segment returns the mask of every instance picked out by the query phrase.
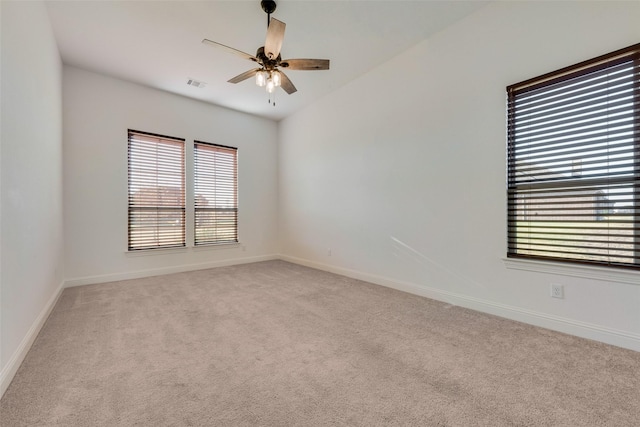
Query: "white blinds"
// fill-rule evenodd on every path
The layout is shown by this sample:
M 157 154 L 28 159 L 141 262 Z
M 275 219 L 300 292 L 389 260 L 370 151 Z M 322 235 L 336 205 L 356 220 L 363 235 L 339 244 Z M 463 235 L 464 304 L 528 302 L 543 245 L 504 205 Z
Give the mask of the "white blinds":
M 128 136 L 128 250 L 135 250 L 185 246 L 185 195 L 184 140 L 129 130 Z
M 195 245 L 230 243 L 238 241 L 238 212 L 237 189 L 237 148 L 228 147 L 196 141 L 194 145 L 194 179 L 195 189 L 194 194 L 195 216 Z

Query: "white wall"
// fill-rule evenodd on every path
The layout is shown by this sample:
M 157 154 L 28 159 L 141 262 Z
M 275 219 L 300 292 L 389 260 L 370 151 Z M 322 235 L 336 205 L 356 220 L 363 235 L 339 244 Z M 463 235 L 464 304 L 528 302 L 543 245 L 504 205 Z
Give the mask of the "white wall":
M 506 269 L 503 259 L 506 253 L 505 86 L 640 42 L 640 2 L 495 2 L 432 37 L 280 123 L 279 211 L 281 250 L 287 259 L 388 285 L 500 315 L 640 350 L 640 281 L 636 273 L 626 276 L 627 283 L 564 275 Z M 565 285 L 566 299 L 560 300 L 548 296 L 551 282 Z M 591 276 L 592 271 L 585 270 L 577 275 Z
M 277 203 L 277 126 L 275 122 L 82 70 L 65 65 L 63 74 L 64 148 L 65 261 L 67 284 L 73 285 L 123 279 L 133 277 L 265 259 L 275 256 L 278 252 Z M 191 169 L 193 139 L 238 147 L 239 235 L 241 246 L 210 249 L 204 248 L 156 252 L 145 256 L 127 254 L 127 129 L 143 131 L 186 139 L 187 171 Z M 191 224 L 189 209 L 186 223 Z
M 15 2 L 1 1 L 1 11 L 1 181 L 0 197 L 1 205 L 0 318 L 0 397 L 8 385 L 41 325 L 60 292 L 63 280 L 62 129 L 61 62 L 45 7 L 42 2 Z

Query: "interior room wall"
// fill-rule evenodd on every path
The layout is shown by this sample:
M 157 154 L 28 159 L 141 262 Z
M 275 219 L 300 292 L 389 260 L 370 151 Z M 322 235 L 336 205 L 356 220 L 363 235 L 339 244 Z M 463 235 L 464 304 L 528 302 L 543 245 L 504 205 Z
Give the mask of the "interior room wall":
M 278 252 L 277 215 L 277 124 L 273 121 L 234 111 L 65 65 L 63 76 L 64 144 L 65 261 L 67 285 L 93 283 L 273 258 Z M 241 245 L 153 251 L 133 255 L 127 253 L 127 133 L 129 129 L 182 138 L 186 140 L 187 171 L 192 167 L 192 146 L 194 140 L 238 147 L 239 239 Z M 187 209 L 187 243 L 190 239 L 190 215 Z M 192 179 L 187 172 L 187 186 L 192 186 Z
M 527 271 L 507 268 L 503 259 L 506 255 L 506 86 L 640 42 L 640 2 L 494 2 L 285 120 L 279 124 L 279 211 L 281 250 L 286 259 L 364 279 L 495 314 L 631 348 L 640 350 L 640 282 L 636 273 L 594 279 L 596 273 L 586 269 L 569 272 Z M 565 299 L 550 298 L 550 283 L 565 285 Z
M 0 252 L 0 397 L 5 390 L 62 288 L 63 277 L 62 132 L 62 96 L 61 92 L 62 66 L 45 6 L 40 2 L 12 2 L 4 1 L 0 3 L 1 15 L 1 70 L 0 195 L 1 239 Z

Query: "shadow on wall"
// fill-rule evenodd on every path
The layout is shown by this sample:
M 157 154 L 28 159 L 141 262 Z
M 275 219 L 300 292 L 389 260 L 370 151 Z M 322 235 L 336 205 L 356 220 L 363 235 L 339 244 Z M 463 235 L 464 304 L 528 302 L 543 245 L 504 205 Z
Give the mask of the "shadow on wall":
M 421 269 L 427 270 L 432 273 L 435 270 L 448 277 L 454 282 L 469 287 L 473 287 L 482 289 L 486 289 L 485 286 L 473 279 L 465 276 L 449 268 L 433 259 L 428 257 L 402 241 L 391 235 L 392 247 L 392 255 L 398 259 L 409 262 L 411 264 L 416 265 Z M 439 292 L 448 292 L 445 290 L 439 290 Z

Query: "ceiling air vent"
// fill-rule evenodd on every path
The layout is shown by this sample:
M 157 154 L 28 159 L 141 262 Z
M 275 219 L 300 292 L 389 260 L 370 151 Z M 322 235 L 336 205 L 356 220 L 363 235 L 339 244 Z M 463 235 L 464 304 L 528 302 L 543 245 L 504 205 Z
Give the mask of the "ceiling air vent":
M 206 84 L 205 82 L 201 82 L 193 79 L 188 79 L 187 84 L 191 86 L 199 88 L 203 88 Z

